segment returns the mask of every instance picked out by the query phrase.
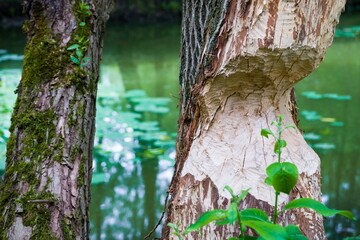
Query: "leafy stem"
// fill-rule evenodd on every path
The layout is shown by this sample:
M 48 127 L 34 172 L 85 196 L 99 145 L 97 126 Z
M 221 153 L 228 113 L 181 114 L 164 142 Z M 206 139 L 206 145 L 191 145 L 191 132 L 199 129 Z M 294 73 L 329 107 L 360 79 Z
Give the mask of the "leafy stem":
M 239 212 L 238 211 L 237 218 L 240 229 L 240 239 L 245 239 L 244 230 L 244 228 L 241 221 L 241 217 Z
M 278 197 L 280 193 L 279 192 L 275 192 L 275 203 L 274 210 L 273 219 L 273 223 L 275 224 L 277 223 L 278 211 Z
M 282 123 L 282 115 L 280 115 L 277 123 L 278 134 L 278 138 L 277 141 L 280 142 L 281 142 L 281 137 L 282 131 L 281 127 Z M 280 163 L 281 159 L 282 148 L 280 143 L 279 145 L 278 143 L 278 163 Z
M 88 49 L 89 42 L 89 38 L 85 36 L 87 36 L 85 32 L 85 31 L 89 29 L 84 27 L 86 27 L 86 23 L 89 18 L 89 16 L 91 16 L 90 6 L 88 3 L 80 2 L 79 7 L 76 12 L 77 12 L 78 18 L 79 23 L 78 26 L 80 29 L 75 37 L 76 43 L 68 47 L 66 50 L 74 52 L 70 56 L 71 61 L 75 64 L 81 67 L 86 67 L 90 59 L 89 57 L 85 56 Z
M 260 134 L 264 137 L 272 136 L 275 140 L 274 151 L 277 155 L 277 161 L 269 165 L 266 169 L 267 176 L 264 182 L 271 186 L 275 191 L 275 202 L 274 211 L 271 222 L 268 215 L 263 210 L 251 208 L 240 210 L 238 207 L 241 200 L 243 200 L 251 189 L 243 190 L 239 195 L 235 195 L 231 186 L 225 186 L 224 190 L 227 190 L 231 196 L 231 203 L 227 210 L 217 209 L 211 210 L 203 213 L 197 221 L 186 228 L 184 232 L 180 232 L 177 226 L 171 223 L 167 225 L 173 229 L 172 234 L 178 236 L 179 240 L 182 240 L 185 235 L 191 232 L 196 231 L 212 222 L 218 225 L 231 224 L 238 222 L 240 229 L 240 233 L 238 237 L 232 237 L 228 240 L 251 239 L 256 239 L 255 237 L 245 236 L 246 228 L 254 229 L 260 237 L 259 239 L 276 239 L 303 240 L 307 239 L 300 230 L 298 226 L 290 225 L 284 227 L 277 223 L 278 216 L 282 212 L 296 208 L 309 208 L 314 210 L 320 214 L 327 217 L 339 214 L 353 220 L 355 219 L 352 213 L 348 211 L 330 209 L 320 202 L 309 198 L 303 198 L 292 200 L 280 210 L 278 208 L 278 199 L 281 192 L 289 195 L 291 191 L 295 186 L 297 182 L 299 174 L 296 165 L 290 162 L 281 161 L 281 156 L 283 148 L 287 145 L 286 141 L 282 139 L 282 133 L 289 128 L 296 128 L 292 125 L 282 126 L 283 122 L 283 116 L 281 115 L 271 125 L 276 125 L 277 135 L 269 129 L 262 129 Z

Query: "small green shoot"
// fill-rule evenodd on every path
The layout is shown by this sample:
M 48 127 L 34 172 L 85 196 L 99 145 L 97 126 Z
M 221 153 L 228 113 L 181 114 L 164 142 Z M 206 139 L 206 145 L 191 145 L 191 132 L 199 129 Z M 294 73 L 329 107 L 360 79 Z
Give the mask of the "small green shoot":
M 70 58 L 72 62 L 76 65 L 81 67 L 82 68 L 87 66 L 89 62 L 90 58 L 89 57 L 85 57 L 85 53 L 87 52 L 88 47 L 89 39 L 84 36 L 84 27 L 86 26 L 87 22 L 89 16 L 91 16 L 90 6 L 88 3 L 80 2 L 79 8 L 77 12 L 80 19 L 79 26 L 80 28 L 81 26 L 80 36 L 76 36 L 75 39 L 76 39 L 76 43 L 72 45 L 67 48 L 68 51 L 72 51 L 75 53 L 70 55 Z
M 337 214 L 342 215 L 352 220 L 355 220 L 354 216 L 350 211 L 328 209 L 324 204 L 309 198 L 302 198 L 293 200 L 286 204 L 281 211 L 278 211 L 278 197 L 280 193 L 289 194 L 296 184 L 299 176 L 298 169 L 295 164 L 281 160 L 282 151 L 287 145 L 286 141 L 282 139 L 282 133 L 286 130 L 291 128 L 296 129 L 294 125 L 288 125 L 283 128 L 283 117 L 281 114 L 277 120 L 272 123 L 277 129 L 276 135 L 271 129 L 261 129 L 261 136 L 268 138 L 270 136 L 275 138 L 274 151 L 277 155 L 277 162 L 270 164 L 266 170 L 267 176 L 264 182 L 274 188 L 275 192 L 275 201 L 274 212 L 271 223 L 268 216 L 263 210 L 251 208 L 247 209 L 239 210 L 239 202 L 244 199 L 251 189 L 243 190 L 239 195 L 235 195 L 233 189 L 229 186 L 225 186 L 224 190 L 227 190 L 231 196 L 231 202 L 227 210 L 217 209 L 203 213 L 196 222 L 187 227 L 183 233 L 172 223 L 167 225 L 175 230 L 173 234 L 177 236 L 182 240 L 185 235 L 193 231 L 200 231 L 201 228 L 215 221 L 216 225 L 234 224 L 239 223 L 240 236 L 230 237 L 229 240 L 249 240 L 253 239 L 264 240 L 304 240 L 308 239 L 301 231 L 298 226 L 293 225 L 283 226 L 277 223 L 277 218 L 279 213 L 296 208 L 309 208 L 324 216 L 328 217 Z M 244 235 L 248 227 L 255 230 L 259 237 L 248 236 Z

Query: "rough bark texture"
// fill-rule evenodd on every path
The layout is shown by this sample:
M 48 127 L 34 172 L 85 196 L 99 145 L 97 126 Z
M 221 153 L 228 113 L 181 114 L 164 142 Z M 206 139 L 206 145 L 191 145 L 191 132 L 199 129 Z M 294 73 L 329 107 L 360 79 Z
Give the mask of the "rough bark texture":
M 321 62 L 327 49 L 332 41 L 335 26 L 345 4 L 345 0 L 291 1 L 274 0 L 256 1 L 243 0 L 233 1 L 228 0 L 192 1 L 183 1 L 182 41 L 180 82 L 181 86 L 181 108 L 175 172 L 169 191 L 172 195 L 168 211 L 167 222 L 178 224 L 181 230 L 193 222 L 205 211 L 216 208 L 224 208 L 228 205 L 230 196 L 222 189 L 227 185 L 231 186 L 236 194 L 244 189 L 251 188 L 250 195 L 242 202 L 240 207 L 256 207 L 264 209 L 269 213 L 274 209 L 274 194 L 272 189 L 264 183 L 267 166 L 277 160 L 273 151 L 273 141 L 261 139 L 260 132 L 262 128 L 271 128 L 270 124 L 280 113 L 284 115 L 284 124 L 294 124 L 294 117 L 295 108 L 291 92 L 295 84 L 314 70 Z M 290 198 L 309 197 L 320 200 L 320 159 L 305 142 L 299 131 L 287 131 L 283 136 L 288 145 L 283 154 L 283 158 L 294 163 L 298 166 L 301 176 Z M 294 223 L 300 225 L 301 230 L 311 239 L 325 239 L 322 218 L 310 211 L 300 210 L 281 215 L 279 220 L 283 223 Z M 234 234 L 234 229 L 228 226 L 222 227 L 211 225 L 202 230 L 200 235 L 193 234 L 186 239 L 226 239 Z M 166 239 L 171 238 L 168 227 L 164 227 L 162 236 Z M 281 195 L 279 200 L 281 206 L 291 199 L 286 196 Z
M 90 188 L 92 164 L 92 154 L 95 123 L 95 105 L 104 28 L 110 9 L 110 1 L 100 0 L 89 1 L 73 0 L 56 1 L 48 0 L 24 0 L 24 12 L 29 16 L 23 27 L 27 37 L 22 78 L 17 90 L 18 96 L 12 117 L 11 134 L 7 147 L 6 169 L 0 192 L 0 239 L 89 239 L 89 216 L 88 209 L 90 198 Z M 90 59 L 86 67 L 81 67 L 70 60 L 70 55 L 76 53 L 66 49 L 72 44 L 81 44 L 83 51 Z M 81 9 L 81 4 L 89 6 L 91 15 Z

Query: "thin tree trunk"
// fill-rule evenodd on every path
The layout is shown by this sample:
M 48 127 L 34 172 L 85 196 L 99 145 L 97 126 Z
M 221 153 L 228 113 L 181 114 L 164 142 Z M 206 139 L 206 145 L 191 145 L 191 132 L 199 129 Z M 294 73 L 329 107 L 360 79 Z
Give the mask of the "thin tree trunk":
M 6 168 L 0 192 L 0 239 L 89 239 L 89 209 L 93 143 L 95 123 L 95 105 L 104 28 L 110 9 L 110 1 L 94 0 L 85 1 L 77 0 L 52 1 L 48 0 L 24 0 L 24 12 L 29 16 L 23 27 L 27 37 L 22 78 L 17 90 L 18 96 L 12 117 L 11 134 L 7 145 Z M 74 50 L 67 50 L 68 47 L 75 44 L 81 45 L 83 53 L 91 59 L 84 67 L 70 59 L 71 54 L 78 57 Z M 85 12 L 88 5 L 90 13 Z
M 270 0 L 263 1 L 235 0 L 206 0 L 192 1 L 183 1 L 182 41 L 180 81 L 181 87 L 181 107 L 175 173 L 169 190 L 172 196 L 168 210 L 167 221 L 176 224 L 182 229 L 194 222 L 203 212 L 217 208 L 224 208 L 229 204 L 230 196 L 223 188 L 228 184 L 236 193 L 251 187 L 250 193 L 241 204 L 240 208 L 257 207 L 272 213 L 274 204 L 274 191 L 264 183 L 267 166 L 276 160 L 271 139 L 264 141 L 260 135 L 261 128 L 271 128 L 270 124 L 279 114 L 283 114 L 285 124 L 296 124 L 296 109 L 291 92 L 295 84 L 314 70 L 321 62 L 327 49 L 332 41 L 336 23 L 345 4 L 345 0 L 292 1 Z M 287 131 L 283 137 L 289 143 L 282 157 L 297 165 L 301 176 L 290 198 L 309 197 L 320 200 L 320 160 L 313 150 L 307 145 L 299 131 Z M 297 223 L 309 239 L 325 239 L 322 218 L 310 211 L 303 210 L 280 215 L 280 222 L 288 224 Z M 204 228 L 200 234 L 194 233 L 186 239 L 227 239 L 237 231 L 231 226 L 222 227 L 211 225 Z M 165 223 L 162 234 L 165 239 L 174 239 Z M 287 196 L 281 195 L 279 203 L 283 205 L 290 200 Z

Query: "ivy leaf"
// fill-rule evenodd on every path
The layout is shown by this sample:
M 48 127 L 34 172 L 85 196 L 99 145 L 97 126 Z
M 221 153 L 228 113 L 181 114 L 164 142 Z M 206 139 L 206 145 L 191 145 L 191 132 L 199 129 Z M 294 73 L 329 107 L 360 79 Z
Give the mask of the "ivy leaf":
M 277 140 L 274 146 L 274 151 L 275 153 L 279 153 L 280 149 L 286 147 L 287 144 L 285 140 Z
M 268 177 L 270 180 L 272 185 L 276 191 L 277 192 L 282 192 L 287 194 L 291 193 L 290 192 L 296 184 L 298 179 L 298 171 L 297 166 L 289 162 L 284 162 L 282 163 L 274 163 L 268 166 L 266 170 Z
M 83 54 L 80 48 L 77 48 L 76 50 L 76 54 L 80 60 L 83 56 Z
M 297 208 L 309 208 L 314 210 L 318 213 L 326 217 L 329 217 L 334 215 L 337 214 L 344 216 L 352 220 L 356 220 L 353 214 L 349 211 L 344 210 L 340 210 L 330 209 L 323 204 L 313 199 L 309 198 L 300 198 L 289 202 L 288 204 L 284 206 L 284 210 L 282 211 Z
M 74 63 L 78 65 L 80 64 L 80 63 L 79 59 L 72 55 L 70 57 L 73 63 Z
M 90 59 L 89 57 L 86 57 L 82 59 L 81 67 L 83 67 L 87 66 L 88 63 Z
M 213 221 L 216 221 L 221 220 L 227 217 L 227 210 L 217 209 L 215 210 L 214 210 L 206 212 L 200 216 L 200 218 L 194 223 L 187 227 L 184 233 L 184 235 L 185 235 L 193 231 L 197 231 L 202 227 L 208 224 Z
M 81 22 L 80 21 L 79 26 L 83 27 L 87 24 L 85 22 Z
M 66 49 L 69 50 L 73 50 L 78 48 L 81 46 L 78 44 L 74 44 L 70 46 Z
M 269 135 L 273 136 L 274 137 L 275 137 L 274 133 L 269 129 L 262 129 L 261 132 L 261 136 L 268 138 Z

